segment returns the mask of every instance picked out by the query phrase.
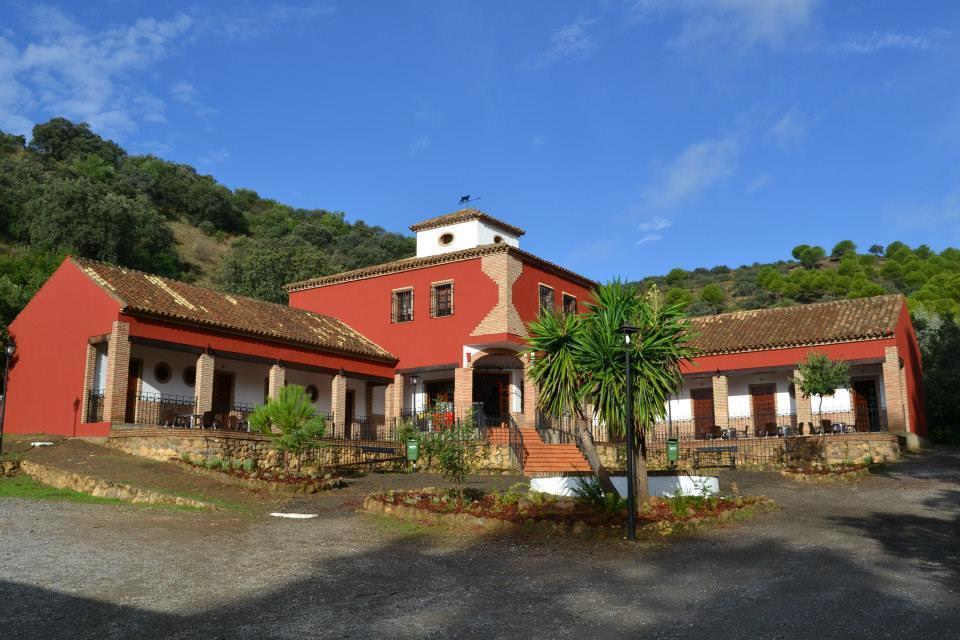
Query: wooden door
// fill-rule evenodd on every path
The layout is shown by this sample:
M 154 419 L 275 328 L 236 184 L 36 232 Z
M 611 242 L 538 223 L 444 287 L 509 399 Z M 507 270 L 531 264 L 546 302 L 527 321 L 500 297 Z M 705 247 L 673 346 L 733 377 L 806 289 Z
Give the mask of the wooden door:
M 214 372 L 213 380 L 212 401 L 212 408 L 217 426 L 221 428 L 227 427 L 231 409 L 233 402 L 233 374 L 224 372 Z
M 858 431 L 879 431 L 878 393 L 875 380 L 856 380 L 852 384 L 854 413 L 855 419 L 855 426 Z
M 777 427 L 776 396 L 776 384 L 759 384 L 749 386 L 749 392 L 751 396 L 752 411 L 755 433 L 762 433 L 770 426 Z
M 124 420 L 128 423 L 135 423 L 138 397 L 138 393 L 142 372 L 142 362 L 138 360 L 131 360 L 129 364 L 126 397 L 125 416 Z
M 692 401 L 695 432 L 695 437 L 704 437 L 712 432 L 712 429 L 715 423 L 714 414 L 714 405 L 713 392 L 712 388 L 704 388 L 700 389 L 691 389 L 691 396 Z

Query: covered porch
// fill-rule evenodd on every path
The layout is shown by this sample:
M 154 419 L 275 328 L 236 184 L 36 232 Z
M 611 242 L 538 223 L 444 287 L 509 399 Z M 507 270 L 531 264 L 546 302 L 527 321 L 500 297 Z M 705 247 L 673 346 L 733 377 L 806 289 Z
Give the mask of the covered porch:
M 278 396 L 281 388 L 289 383 L 303 386 L 315 410 L 327 419 L 326 437 L 371 440 L 386 439 L 390 436 L 385 415 L 385 401 L 390 377 L 326 366 L 324 354 L 297 352 L 270 354 L 260 348 L 238 351 L 131 334 L 131 324 L 118 321 L 110 335 L 89 337 L 84 403 L 81 414 L 85 423 L 109 423 L 112 429 L 156 427 L 250 431 L 249 419 L 255 408 Z M 270 356 L 288 355 L 287 359 Z

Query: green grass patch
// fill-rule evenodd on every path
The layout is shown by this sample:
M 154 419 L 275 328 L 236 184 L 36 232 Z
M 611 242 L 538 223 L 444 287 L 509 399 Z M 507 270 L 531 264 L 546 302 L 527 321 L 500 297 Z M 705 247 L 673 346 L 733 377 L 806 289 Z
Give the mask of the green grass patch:
M 71 490 L 54 488 L 43 484 L 26 474 L 21 473 L 9 478 L 0 478 L 0 498 L 7 497 L 13 497 L 40 500 L 60 500 L 81 503 L 108 504 L 126 504 L 122 501 L 114 498 L 102 498 Z
M 143 508 L 155 508 L 179 511 L 202 511 L 196 507 L 184 505 L 148 504 L 135 504 L 115 498 L 100 497 L 67 489 L 61 489 L 42 484 L 27 474 L 21 473 L 12 477 L 6 478 L 0 478 L 0 498 L 19 498 L 35 500 L 54 500 L 85 504 L 124 505 Z

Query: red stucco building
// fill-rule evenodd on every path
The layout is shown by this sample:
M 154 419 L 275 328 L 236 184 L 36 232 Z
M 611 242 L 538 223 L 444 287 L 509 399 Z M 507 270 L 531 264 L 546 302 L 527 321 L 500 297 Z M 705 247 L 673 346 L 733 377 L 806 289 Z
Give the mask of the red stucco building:
M 242 424 L 249 412 L 288 382 L 305 385 L 318 411 L 329 414 L 337 435 L 354 438 L 383 437 L 398 417 L 443 403 L 449 413 L 478 409 L 495 422 L 514 416 L 531 439 L 536 421 L 536 389 L 527 374 L 526 326 L 543 308 L 582 312 L 595 282 L 520 249 L 524 230 L 476 210 L 470 209 L 416 223 L 416 257 L 290 284 L 288 306 L 271 304 L 87 260 L 68 258 L 9 327 L 17 348 L 10 378 L 6 426 L 8 432 L 102 435 L 118 424 L 169 424 L 186 419 L 228 428 Z M 903 297 L 880 297 L 694 318 L 701 357 L 684 368 L 684 385 L 663 422 L 686 437 L 704 437 L 719 429 L 734 429 L 745 435 L 762 435 L 771 427 L 843 423 L 857 430 L 925 435 L 920 358 Z M 824 399 L 798 397 L 792 383 L 798 364 L 813 350 L 850 363 L 853 388 Z

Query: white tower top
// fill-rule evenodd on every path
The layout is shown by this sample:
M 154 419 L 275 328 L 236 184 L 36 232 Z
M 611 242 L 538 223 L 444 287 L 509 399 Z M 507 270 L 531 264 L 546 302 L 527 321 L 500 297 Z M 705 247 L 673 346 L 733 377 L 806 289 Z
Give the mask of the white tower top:
M 425 257 L 473 248 L 485 245 L 502 243 L 519 248 L 519 238 L 526 232 L 522 229 L 504 222 L 475 209 L 464 209 L 452 213 L 432 218 L 413 225 L 409 228 L 417 234 L 417 257 Z

